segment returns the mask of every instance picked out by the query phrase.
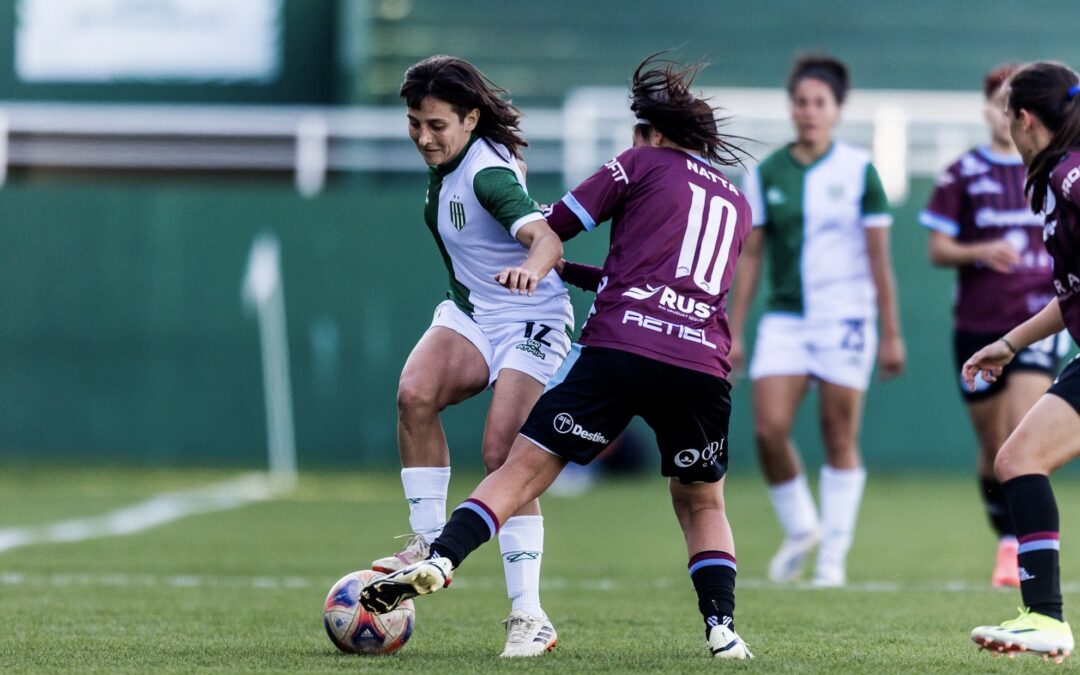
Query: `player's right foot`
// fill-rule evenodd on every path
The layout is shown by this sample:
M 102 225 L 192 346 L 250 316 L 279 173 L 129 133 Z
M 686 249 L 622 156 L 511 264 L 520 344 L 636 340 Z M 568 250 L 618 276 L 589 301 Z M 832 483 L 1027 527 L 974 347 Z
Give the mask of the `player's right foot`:
M 801 577 L 807 557 L 820 541 L 820 534 L 816 529 L 801 536 L 786 538 L 770 562 L 768 574 L 771 581 L 778 583 L 796 581 Z
M 1018 544 L 1015 538 L 1007 538 L 1001 540 L 998 545 L 996 561 L 991 580 L 993 587 L 1020 587 L 1017 553 Z
M 446 558 L 437 558 L 420 561 L 372 582 L 361 590 L 359 601 L 363 608 L 378 615 L 392 611 L 404 600 L 435 592 L 449 585 L 452 580 L 453 569 L 450 560 Z
M 506 627 L 506 645 L 500 656 L 505 658 L 512 657 L 526 657 L 539 656 L 554 648 L 557 641 L 557 634 L 550 620 L 545 616 L 535 616 L 519 609 L 514 611 L 502 622 Z
M 1012 654 L 1018 652 L 1030 653 L 1052 659 L 1059 664 L 1070 654 L 1074 647 L 1074 639 L 1069 624 L 1045 615 L 1032 612 L 1023 608 L 1019 617 L 996 626 L 981 626 L 974 629 L 971 634 L 972 640 L 980 645 L 980 649 L 986 649 L 996 654 Z
M 753 659 L 753 655 L 746 644 L 736 632 L 723 625 L 718 625 L 711 628 L 708 635 L 707 646 L 714 658 L 739 660 L 748 659 Z
M 372 570 L 388 574 L 395 572 L 407 566 L 424 560 L 428 557 L 430 548 L 429 544 L 423 535 L 416 534 L 411 536 L 403 550 L 390 556 L 373 561 L 371 565 Z

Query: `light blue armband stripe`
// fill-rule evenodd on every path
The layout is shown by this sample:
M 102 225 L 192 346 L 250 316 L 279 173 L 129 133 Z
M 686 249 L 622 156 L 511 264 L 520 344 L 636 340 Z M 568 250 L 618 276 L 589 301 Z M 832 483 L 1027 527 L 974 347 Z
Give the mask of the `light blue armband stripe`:
M 941 232 L 949 236 L 954 237 L 958 235 L 960 229 L 958 224 L 950 219 L 932 213 L 928 211 L 924 211 L 920 213 L 918 220 L 924 227 Z
M 589 213 L 571 193 L 567 193 L 563 198 L 562 201 L 579 219 L 586 231 L 592 231 L 597 225 L 595 221 Z

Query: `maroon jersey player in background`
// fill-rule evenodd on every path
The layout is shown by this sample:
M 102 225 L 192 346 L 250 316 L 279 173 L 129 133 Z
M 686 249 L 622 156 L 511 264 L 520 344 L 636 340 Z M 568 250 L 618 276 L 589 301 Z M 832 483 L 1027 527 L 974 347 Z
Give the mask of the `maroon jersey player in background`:
M 998 338 L 1042 309 L 1055 293 L 1051 282 L 1052 264 L 1042 239 L 1043 215 L 1031 212 L 1024 190 L 1025 172 L 1023 161 L 1011 139 L 1005 109 L 1006 94 L 1005 80 L 1018 66 L 1005 64 L 989 72 L 984 79 L 985 117 L 990 133 L 990 144 L 969 150 L 944 170 L 919 221 L 930 230 L 929 255 L 935 266 L 957 267 L 957 286 L 954 301 L 953 351 L 957 369 L 982 346 Z M 1018 586 L 1017 544 L 1000 482 L 995 477 L 993 467 L 997 451 L 1025 414 L 1050 385 L 1069 340 L 1060 332 L 1021 351 L 993 384 L 977 379 L 975 392 L 958 382 L 978 441 L 977 473 L 983 505 L 999 541 L 991 582 L 993 586 Z
M 964 365 L 962 374 L 970 389 L 974 388 L 976 376 L 993 383 L 1019 351 L 1066 328 L 1074 340 L 1080 340 L 1080 78 L 1072 69 L 1057 63 L 1038 62 L 1022 68 L 1009 79 L 1006 111 L 1011 135 L 1027 167 L 1026 189 L 1034 212 L 1045 212 L 1044 239 L 1053 261 L 1053 285 L 1057 294 L 1040 312 L 975 353 Z M 1080 359 L 1074 359 L 1020 422 L 998 453 L 994 467 L 1003 489 L 1017 539 L 1020 586 L 1024 606 L 1019 617 L 995 626 L 981 626 L 973 630 L 970 637 L 982 647 L 998 652 L 1025 651 L 1060 661 L 1072 651 L 1075 642 L 1069 624 L 1064 621 L 1059 568 L 1059 519 L 1057 505 L 1049 481 L 1049 474 L 1080 455 Z
M 718 132 L 714 109 L 689 91 L 698 66 L 683 68 L 651 56 L 633 74 L 631 110 L 637 115 L 633 148 L 617 156 L 555 205 L 547 221 L 564 239 L 611 219 L 611 247 L 601 272 L 571 265 L 565 272 L 586 286 L 596 284 L 597 298 L 579 343 L 528 417 L 504 467 L 489 475 L 453 514 L 439 538 L 432 545 L 432 557 L 365 587 L 361 601 L 369 610 L 388 611 L 404 598 L 429 593 L 449 582 L 453 570 L 472 551 L 495 535 L 501 522 L 549 487 L 569 460 L 586 465 L 639 414 L 655 432 L 661 455 L 661 473 L 668 478 L 673 505 L 686 540 L 690 575 L 698 597 L 708 648 L 716 658 L 751 658 L 750 652 L 734 627 L 735 550 L 722 493 L 728 458 L 729 387 L 728 381 L 730 336 L 723 306 L 742 244 L 751 228 L 750 206 L 740 191 L 711 164 L 738 165 L 741 151 Z

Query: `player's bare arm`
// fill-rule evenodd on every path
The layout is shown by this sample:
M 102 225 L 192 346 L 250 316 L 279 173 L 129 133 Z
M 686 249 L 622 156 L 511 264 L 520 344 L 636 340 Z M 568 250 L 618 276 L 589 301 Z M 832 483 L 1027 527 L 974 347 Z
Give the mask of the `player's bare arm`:
M 941 267 L 956 267 L 978 263 L 982 263 L 994 271 L 1005 274 L 1012 272 L 1015 266 L 1020 263 L 1020 254 L 1007 240 L 1001 239 L 987 242 L 963 243 L 943 232 L 931 231 L 929 242 L 929 259 L 935 265 Z
M 906 348 L 903 341 L 900 327 L 895 279 L 890 260 L 888 228 L 870 228 L 866 230 L 867 252 L 876 289 L 881 333 L 881 338 L 878 351 L 878 363 L 882 379 L 888 379 L 899 375 L 903 372 L 906 361 Z
M 514 293 L 532 295 L 537 285 L 556 265 L 562 259 L 563 249 L 562 242 L 542 218 L 521 226 L 516 235 L 517 240 L 530 249 L 527 258 L 520 266 L 505 268 L 496 275 L 496 281 Z

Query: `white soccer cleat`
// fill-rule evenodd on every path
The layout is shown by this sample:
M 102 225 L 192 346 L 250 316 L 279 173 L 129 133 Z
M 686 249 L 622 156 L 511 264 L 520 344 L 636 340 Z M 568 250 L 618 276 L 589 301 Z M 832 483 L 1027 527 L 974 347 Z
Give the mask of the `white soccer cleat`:
M 846 573 L 843 566 L 834 564 L 824 565 L 819 564 L 810 585 L 815 588 L 839 588 L 846 585 Z
M 798 537 L 785 538 L 779 549 L 770 562 L 769 571 L 769 579 L 773 582 L 780 583 L 796 581 L 801 577 L 807 557 L 820 542 L 820 534 L 817 529 Z
M 1069 624 L 1023 608 L 1019 617 L 995 626 L 981 626 L 974 629 L 971 633 L 972 640 L 982 648 L 996 655 L 1006 654 L 1011 656 L 1018 652 L 1042 656 L 1044 660 L 1051 659 L 1060 664 L 1074 650 L 1074 639 Z
M 409 565 L 425 560 L 429 556 L 430 546 L 426 539 L 423 535 L 417 534 L 411 536 L 403 550 L 390 556 L 373 561 L 371 565 L 372 570 L 388 574 L 398 571 Z M 400 535 L 404 537 L 409 535 Z
M 718 625 L 711 628 L 707 642 L 707 646 L 714 657 L 720 659 L 732 659 L 736 660 L 753 659 L 753 655 L 746 644 L 736 632 L 724 625 Z
M 557 634 L 548 617 L 534 616 L 522 610 L 514 610 L 502 623 L 506 626 L 506 645 L 500 656 L 506 658 L 539 656 L 554 648 L 557 641 Z
M 382 614 L 392 611 L 404 600 L 435 592 L 449 585 L 452 580 L 453 568 L 448 558 L 436 558 L 421 561 L 405 567 L 398 571 L 372 582 L 361 590 L 359 600 L 364 609 L 377 614 Z

